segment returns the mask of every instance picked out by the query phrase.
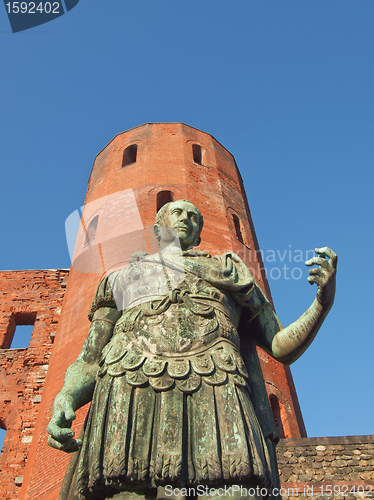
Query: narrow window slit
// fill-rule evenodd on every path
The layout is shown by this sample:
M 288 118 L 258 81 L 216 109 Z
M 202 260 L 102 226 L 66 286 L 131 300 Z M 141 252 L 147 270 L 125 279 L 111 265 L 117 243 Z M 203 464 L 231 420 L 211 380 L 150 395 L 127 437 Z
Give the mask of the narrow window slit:
M 138 145 L 134 144 L 129 146 L 124 150 L 123 154 L 122 167 L 125 167 L 136 162 L 137 160 L 137 146 Z
M 193 144 L 192 146 L 193 154 L 193 161 L 197 164 L 202 165 L 203 155 L 202 148 L 201 146 L 197 144 Z
M 244 243 L 242 232 L 241 230 L 240 221 L 237 215 L 233 214 L 232 215 L 232 216 L 235 228 L 237 239 L 242 243 Z
M 173 201 L 173 196 L 171 191 L 164 190 L 157 193 L 157 213 L 165 204 Z
M 99 217 L 97 214 L 92 220 L 89 224 L 87 229 L 85 243 L 85 247 L 89 244 L 95 239 L 96 235 Z

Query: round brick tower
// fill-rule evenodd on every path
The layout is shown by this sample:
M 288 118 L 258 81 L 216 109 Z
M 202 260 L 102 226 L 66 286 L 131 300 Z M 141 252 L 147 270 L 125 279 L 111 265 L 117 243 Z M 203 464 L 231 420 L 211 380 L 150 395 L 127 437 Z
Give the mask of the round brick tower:
M 48 447 L 46 443 L 46 427 L 50 419 L 53 399 L 62 387 L 65 369 L 76 359 L 90 327 L 87 315 L 99 281 L 103 274 L 117 265 L 125 266 L 132 251 L 139 250 L 154 251 L 148 228 L 152 227 L 158 209 L 166 202 L 183 198 L 195 204 L 205 217 L 200 248 L 214 255 L 233 250 L 244 260 L 267 296 L 271 300 L 270 290 L 266 278 L 242 180 L 233 156 L 210 135 L 180 123 L 158 124 L 143 125 L 118 135 L 97 155 L 89 180 L 82 218 L 58 327 L 28 461 L 20 499 L 56 500 L 69 456 Z M 290 370 L 259 349 L 259 356 L 271 405 L 281 437 L 300 437 L 306 434 Z M 87 412 L 87 408 L 81 408 L 73 427 L 77 435 Z M 113 235 L 107 234 L 115 227 Z

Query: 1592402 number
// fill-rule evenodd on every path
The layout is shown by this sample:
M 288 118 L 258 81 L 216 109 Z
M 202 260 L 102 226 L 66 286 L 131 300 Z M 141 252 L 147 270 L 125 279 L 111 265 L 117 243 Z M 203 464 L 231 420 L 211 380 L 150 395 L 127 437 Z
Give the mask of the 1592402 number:
M 33 2 L 23 2 L 15 1 L 13 2 L 9 2 L 5 4 L 7 8 L 8 14 L 12 13 L 15 14 L 21 13 L 22 14 L 34 14 L 38 12 L 42 14 L 42 13 L 51 14 L 59 14 L 60 2 L 41 2 L 37 3 Z

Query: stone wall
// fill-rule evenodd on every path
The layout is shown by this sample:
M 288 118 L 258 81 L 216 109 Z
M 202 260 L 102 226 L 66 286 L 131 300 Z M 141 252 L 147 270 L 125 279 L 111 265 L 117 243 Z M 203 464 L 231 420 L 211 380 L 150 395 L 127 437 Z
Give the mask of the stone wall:
M 331 491 L 335 498 L 374 498 L 374 435 L 369 436 L 354 436 L 338 437 L 282 439 L 277 447 L 278 463 L 284 499 L 295 497 L 302 498 L 318 497 L 323 496 L 327 498 Z
M 7 431 L 0 456 L 0 492 L 4 500 L 12 500 L 18 498 L 39 409 L 54 338 L 58 322 L 68 274 L 68 270 L 40 270 L 36 271 L 0 271 L 0 427 Z M 17 325 L 34 324 L 33 331 L 29 347 L 21 349 L 9 349 Z

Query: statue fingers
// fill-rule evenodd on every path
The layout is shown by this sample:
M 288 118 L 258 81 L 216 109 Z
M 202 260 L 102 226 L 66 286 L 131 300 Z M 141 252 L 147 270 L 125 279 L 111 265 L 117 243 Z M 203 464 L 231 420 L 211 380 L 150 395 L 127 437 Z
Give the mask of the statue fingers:
M 74 435 L 74 431 L 69 427 L 62 427 L 60 422 L 58 422 L 54 419 L 52 418 L 51 422 L 49 423 L 47 427 L 47 431 L 50 435 L 53 438 L 59 441 L 62 440 L 62 441 L 67 440 L 73 437 Z
M 48 437 L 47 444 L 52 447 L 56 449 L 61 450 L 64 446 L 64 444 L 56 440 L 50 435 Z
M 307 279 L 310 284 L 312 285 L 315 283 L 320 287 L 321 287 L 325 284 L 325 280 L 319 276 L 317 275 L 312 275 L 314 276 L 309 276 Z
M 315 267 L 311 269 L 310 268 L 308 272 L 310 276 L 318 276 L 326 278 L 325 277 L 329 274 L 327 270 L 321 267 Z
M 305 262 L 305 265 L 310 266 L 317 265 L 326 268 L 329 266 L 328 261 L 323 257 L 317 256 L 319 257 L 314 257 Z
M 73 410 L 70 406 L 65 409 L 64 416 L 67 422 L 72 422 L 76 417 L 74 410 Z
M 76 417 L 73 407 L 72 402 L 72 398 L 68 396 L 59 394 L 56 398 L 53 407 L 53 414 L 52 421 L 59 422 L 64 427 L 68 427 L 71 423 Z
M 324 256 L 329 258 L 329 262 L 331 266 L 336 270 L 338 257 L 336 253 L 328 247 L 323 247 L 321 248 L 315 248 L 315 252 L 319 255 Z
M 49 436 L 48 439 L 47 444 L 52 447 L 58 450 L 63 451 L 67 453 L 71 453 L 79 450 L 79 448 L 82 444 L 81 440 L 76 440 L 71 438 L 67 440 L 61 441 L 59 441 L 55 439 L 51 436 Z

